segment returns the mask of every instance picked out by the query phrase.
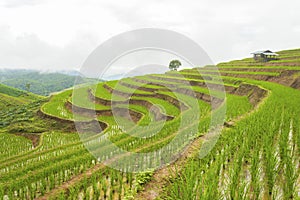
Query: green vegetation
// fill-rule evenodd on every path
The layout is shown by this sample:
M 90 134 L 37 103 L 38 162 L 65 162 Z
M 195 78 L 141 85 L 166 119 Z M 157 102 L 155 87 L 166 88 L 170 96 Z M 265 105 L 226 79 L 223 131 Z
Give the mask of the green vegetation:
M 16 97 L 22 97 L 26 95 L 27 93 L 27 92 L 20 90 L 10 87 L 6 86 L 2 84 L 0 84 L 0 93 L 5 94 L 9 96 Z
M 178 116 L 180 114 L 180 110 L 175 106 L 163 100 L 158 98 L 148 97 L 134 97 L 131 99 L 137 99 L 146 100 L 150 102 L 155 105 L 157 105 L 163 109 L 163 113 L 164 113 L 171 116 Z
M 79 76 L 75 76 L 59 73 L 42 73 L 37 71 L 31 70 L 0 70 L 0 77 L 2 77 L 1 83 L 9 86 L 34 93 L 40 95 L 47 96 L 52 93 L 60 91 L 74 86 L 75 82 L 79 84 L 90 82 L 95 82 L 96 80 L 91 79 L 83 78 Z
M 112 99 L 112 95 L 105 87 L 104 89 L 104 84 L 106 83 L 100 83 L 95 87 L 97 88 L 93 87 L 90 89 L 92 89 L 92 93 L 94 96 L 102 98 L 107 100 L 111 100 Z M 116 94 L 113 95 L 113 100 L 117 101 L 121 101 L 126 99 Z M 108 83 L 107 81 L 106 84 Z
M 296 49 L 292 50 L 286 50 L 277 52 L 279 55 L 279 60 L 275 60 L 267 62 L 258 62 L 251 58 L 247 58 L 245 59 L 232 61 L 218 64 L 217 66 L 221 68 L 226 67 L 241 67 L 245 66 L 250 67 L 277 67 L 284 68 L 292 66 L 298 67 L 300 66 L 299 62 L 300 58 L 300 51 L 299 49 Z
M 0 94 L 0 109 L 5 109 L 9 107 L 21 105 L 25 103 L 22 99 L 10 96 L 4 94 Z
M 149 92 L 133 88 L 130 88 L 122 85 L 117 82 L 119 81 L 111 81 L 104 83 L 107 85 L 111 88 L 117 91 L 121 91 L 123 93 L 133 94 L 133 93 L 135 94 L 150 95 L 154 93 L 150 92 Z
M 1 160 L 12 156 L 17 155 L 23 152 L 29 151 L 34 148 L 31 141 L 21 136 L 17 136 L 2 132 L 1 134 L 0 132 L 1 145 L 2 143 L 0 154 Z
M 219 64 L 222 77 L 217 76 L 217 70 L 208 66 L 203 68 L 187 69 L 177 72 L 173 71 L 160 75 L 149 75 L 88 85 L 84 85 L 57 93 L 48 98 L 41 98 L 26 92 L 0 85 L 2 100 L 0 106 L 8 108 L 0 110 L 0 199 L 132 199 L 144 193 L 151 194 L 151 182 L 158 185 L 155 197 L 163 199 L 299 199 L 299 189 L 300 173 L 299 166 L 300 132 L 299 105 L 300 93 L 299 64 L 300 50 L 280 51 L 280 60 L 266 63 L 258 63 L 251 58 Z M 100 133 L 92 129 L 94 120 L 109 125 Z M 88 124 L 86 129 L 78 134 L 74 128 L 74 121 Z M 111 105 L 119 109 L 118 116 L 113 115 Z M 94 109 L 100 114 L 93 116 L 87 114 Z M 216 134 L 220 123 L 223 129 L 220 134 Z M 230 93 L 225 94 L 220 91 L 225 87 Z M 217 142 L 210 151 L 206 152 L 214 141 Z M 131 121 L 123 110 L 130 112 Z M 206 85 L 215 86 L 210 91 Z M 160 165 L 164 170 L 155 171 Z M 79 110 L 75 114 L 72 105 Z M 158 176 L 163 171 L 163 178 Z M 226 111 L 223 119 L 221 114 Z M 33 85 L 27 88 L 32 90 Z
M 162 89 L 163 87 L 164 86 L 153 85 L 146 83 L 137 82 L 135 81 L 131 78 L 124 78 L 126 79 L 122 79 L 119 83 L 121 84 L 124 83 L 129 84 L 133 86 L 148 88 L 153 89 Z M 144 77 L 146 76 L 143 76 L 140 78 Z
M 16 106 L 18 106 L 29 103 L 36 100 L 40 99 L 41 97 L 38 96 L 31 93 L 27 93 L 27 92 L 10 87 L 6 86 L 7 85 L 0 84 L 0 109 L 7 109 Z
M 69 100 L 72 104 L 77 106 L 79 107 L 91 109 L 100 110 L 106 110 L 110 108 L 101 104 L 97 104 L 93 103 L 91 99 L 89 97 L 89 92 L 90 87 L 95 88 L 93 87 L 95 86 L 91 86 L 89 87 L 76 87 L 74 91 L 73 89 L 73 95 L 70 95 Z
M 51 116 L 56 116 L 59 118 L 63 119 L 72 120 L 75 118 L 70 110 L 65 107 L 65 105 L 67 102 L 72 93 L 72 90 L 67 90 L 51 97 L 50 101 L 42 106 L 41 111 Z M 88 119 L 90 118 L 78 115 L 77 114 L 76 119 L 80 120 L 90 120 Z
M 181 62 L 178 60 L 172 60 L 169 64 L 169 68 L 170 70 L 174 70 L 177 71 L 177 69 L 181 66 Z
M 271 94 L 258 111 L 246 118 L 238 122 L 233 129 L 225 130 L 213 151 L 203 159 L 197 159 L 190 162 L 184 169 L 181 176 L 187 179 L 178 179 L 169 186 L 166 195 L 178 199 L 184 198 L 185 195 L 190 198 L 195 195 L 193 198 L 228 198 L 232 199 L 257 198 L 272 198 L 278 195 L 283 195 L 285 200 L 296 196 L 295 177 L 299 177 L 299 172 L 295 164 L 299 158 L 299 154 L 290 154 L 294 145 L 297 145 L 298 132 L 289 133 L 291 122 L 299 121 L 295 117 L 295 113 L 300 112 L 296 109 L 297 100 L 300 96 L 300 92 L 293 89 L 287 88 L 279 85 L 262 82 L 254 82 L 272 91 Z M 285 191 L 281 194 L 276 191 L 275 186 L 283 189 Z M 252 174 L 248 184 L 246 179 L 247 173 Z M 197 184 L 198 180 L 205 180 L 205 184 Z M 277 154 L 277 148 L 281 148 L 281 153 Z M 196 184 L 196 191 L 192 192 L 188 192 L 194 188 Z M 229 182 L 225 182 L 226 179 L 225 176 L 229 176 Z M 259 156 L 261 154 L 264 160 L 260 161 Z M 288 141 L 289 134 L 294 135 Z M 228 191 L 224 196 L 221 191 Z M 286 180 L 283 182 L 279 182 L 275 180 Z M 283 173 L 278 174 L 278 170 L 282 171 Z M 268 111 L 273 110 L 272 115 Z M 279 139 L 284 139 L 284 143 Z M 200 194 L 199 190 L 204 192 Z M 262 170 L 259 169 L 261 165 Z

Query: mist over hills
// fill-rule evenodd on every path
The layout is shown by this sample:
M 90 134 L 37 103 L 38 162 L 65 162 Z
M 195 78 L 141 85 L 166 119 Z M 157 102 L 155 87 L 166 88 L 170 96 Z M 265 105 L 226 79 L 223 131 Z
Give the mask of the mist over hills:
M 0 69 L 0 83 L 9 86 L 23 90 L 29 91 L 36 94 L 46 96 L 54 92 L 57 92 L 70 87 L 74 86 L 75 82 L 79 84 L 96 81 L 95 79 L 91 79 L 82 77 L 79 72 L 75 71 L 69 71 L 53 72 L 41 71 L 26 69 Z

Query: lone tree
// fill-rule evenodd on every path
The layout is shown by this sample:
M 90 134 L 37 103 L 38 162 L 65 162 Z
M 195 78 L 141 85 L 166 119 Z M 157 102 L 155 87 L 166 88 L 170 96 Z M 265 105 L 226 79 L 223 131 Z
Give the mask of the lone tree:
M 181 62 L 178 60 L 172 60 L 169 65 L 169 69 L 172 70 L 178 71 L 176 70 L 181 66 Z
M 30 92 L 31 84 L 30 83 L 26 83 L 25 87 L 26 87 L 27 92 Z

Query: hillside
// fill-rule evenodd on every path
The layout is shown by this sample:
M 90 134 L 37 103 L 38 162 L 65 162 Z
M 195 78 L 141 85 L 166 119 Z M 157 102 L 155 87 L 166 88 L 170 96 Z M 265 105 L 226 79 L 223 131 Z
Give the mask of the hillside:
M 31 93 L 28 93 L 24 91 L 17 89 L 1 84 L 0 85 L 0 110 L 6 109 L 12 107 L 18 106 L 29 103 L 36 100 L 40 99 L 41 97 L 38 96 Z
M 36 94 L 46 96 L 54 92 L 57 92 L 74 86 L 75 82 L 78 84 L 94 81 L 96 81 L 91 79 L 83 78 L 77 75 L 69 75 L 65 73 L 42 73 L 38 71 L 30 70 L 11 70 L 5 69 L 0 71 L 1 83 L 9 86 L 23 90 L 27 90 L 26 85 L 29 83 L 30 87 L 29 91 Z
M 0 185 L 0 197 L 13 199 L 181 199 L 299 199 L 300 183 L 300 101 L 300 49 L 277 52 L 281 59 L 265 63 L 257 62 L 250 58 L 218 64 L 218 68 L 210 66 L 169 72 L 165 74 L 152 74 L 81 86 L 75 89 L 62 91 L 39 103 L 25 109 L 31 117 L 23 121 L 23 115 L 16 111 L 15 118 L 24 123 L 19 130 L 18 122 L 8 123 L 0 130 L 1 143 L 10 145 L 2 145 L 0 167 L 1 180 Z M 9 137 L 9 133 L 30 133 L 31 127 L 24 128 L 31 124 L 33 132 L 41 134 L 40 144 L 33 148 L 30 140 L 20 137 Z
M 278 60 L 275 60 L 267 62 L 259 62 L 255 61 L 251 58 L 236 61 L 232 61 L 227 63 L 222 63 L 218 64 L 219 69 L 224 74 L 225 72 L 238 71 L 237 73 L 254 74 L 257 78 L 256 79 L 268 81 L 275 82 L 298 89 L 300 88 L 300 75 L 299 71 L 300 65 L 300 49 L 294 49 L 292 50 L 287 50 L 276 52 L 280 55 Z M 256 75 L 262 75 L 259 77 Z

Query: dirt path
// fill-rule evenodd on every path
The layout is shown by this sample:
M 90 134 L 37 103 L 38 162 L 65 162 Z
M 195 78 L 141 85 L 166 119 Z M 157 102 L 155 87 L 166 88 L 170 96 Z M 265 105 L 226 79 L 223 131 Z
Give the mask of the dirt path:
M 49 197 L 57 194 L 61 191 L 67 191 L 67 189 L 73 186 L 76 182 L 80 181 L 84 178 L 88 178 L 92 176 L 93 173 L 105 168 L 106 166 L 107 165 L 111 163 L 115 161 L 120 158 L 130 154 L 130 151 L 129 153 L 123 154 L 119 156 L 105 162 L 107 164 L 106 165 L 102 164 L 101 163 L 97 164 L 85 172 L 75 176 L 68 181 L 50 191 L 43 196 L 36 198 L 38 200 L 45 200 L 49 199 Z M 154 143 L 149 144 L 133 151 L 137 152 L 143 150 L 153 145 L 155 145 L 167 140 L 173 137 L 177 133 L 173 133 L 173 134 Z M 179 156 L 182 157 L 182 154 Z
M 42 133 L 16 133 L 13 135 L 21 136 L 26 138 L 32 141 L 33 147 L 35 148 L 39 145 L 41 134 Z
M 149 200 L 155 199 L 160 195 L 162 191 L 164 186 L 168 183 L 168 179 L 173 175 L 182 169 L 184 165 L 188 162 L 189 158 L 197 156 L 202 143 L 207 139 L 209 139 L 210 134 L 205 134 L 207 135 L 200 136 L 187 145 L 184 151 L 180 154 L 178 159 L 173 163 L 155 171 L 151 181 L 146 184 L 145 189 L 141 192 L 137 194 L 136 199 L 145 199 Z M 50 197 L 57 194 L 61 191 L 66 191 L 76 183 L 80 181 L 84 178 L 88 178 L 95 172 L 106 167 L 104 164 L 99 163 L 85 172 L 74 177 L 69 180 L 61 185 L 45 194 L 44 196 L 37 198 L 37 200 L 46 200 Z M 261 100 L 255 107 L 252 111 L 241 116 L 238 118 L 229 124 L 232 125 L 243 118 L 248 116 L 257 110 L 264 101 L 265 100 Z M 150 144 L 135 150 L 137 152 L 144 149 L 154 144 Z M 120 157 L 116 157 L 111 160 L 107 161 L 107 164 L 115 161 Z M 169 137 L 165 138 L 154 143 L 155 144 L 163 141 L 167 139 L 172 136 L 171 134 Z M 264 99 L 266 99 L 269 95 L 268 93 Z M 122 157 L 127 155 L 123 154 Z
M 61 186 L 57 187 L 49 192 L 47 193 L 43 196 L 36 198 L 36 200 L 46 200 L 50 198 L 53 194 L 57 194 L 61 191 L 66 191 L 69 187 L 73 185 L 77 182 L 82 180 L 82 179 L 86 177 L 90 177 L 93 173 L 105 167 L 103 164 L 96 164 L 95 166 L 86 171 L 86 172 L 74 177 L 68 181 L 63 183 Z
M 143 191 L 139 192 L 135 197 L 135 199 L 148 200 L 153 200 L 158 198 L 163 191 L 164 186 L 166 186 L 169 182 L 170 177 L 174 177 L 183 168 L 190 158 L 196 157 L 199 153 L 200 148 L 202 143 L 207 140 L 210 134 L 206 134 L 197 138 L 191 143 L 187 146 L 185 150 L 181 155 L 178 160 L 171 164 L 163 168 L 157 170 L 154 174 L 151 181 L 146 184 Z M 263 88 L 267 93 L 259 102 L 249 113 L 246 113 L 229 122 L 225 122 L 224 127 L 232 127 L 236 123 L 241 120 L 249 116 L 255 112 L 263 105 L 265 101 L 270 95 L 270 91 Z
M 151 182 L 147 183 L 143 191 L 137 194 L 138 195 L 134 198 L 136 199 L 151 200 L 155 199 L 160 195 L 163 190 L 163 186 L 168 184 L 168 180 L 169 178 L 177 172 L 175 171 L 180 171 L 183 166 L 187 163 L 189 159 L 198 155 L 200 147 L 202 143 L 205 139 L 205 136 L 204 136 L 196 138 L 192 143 L 191 142 L 188 146 L 177 161 L 167 166 L 156 171 L 153 176 Z
M 100 163 L 91 168 L 85 172 L 73 177 L 68 181 L 50 191 L 43 196 L 36 198 L 38 200 L 46 200 L 53 196 L 57 195 L 61 191 L 67 191 L 67 189 L 73 186 L 76 182 L 80 181 L 84 178 L 88 178 L 92 176 L 93 173 L 101 169 L 103 169 L 109 164 L 115 161 L 120 158 L 130 154 L 130 152 L 128 152 L 128 153 L 120 155 L 105 162 L 106 163 L 105 165 Z M 195 140 L 187 146 L 183 152 L 178 156 L 184 161 L 185 161 L 188 155 L 191 154 L 191 148 L 188 147 L 190 147 L 194 148 L 194 151 L 198 149 L 200 147 L 194 147 L 199 141 Z M 134 150 L 134 152 L 138 152 L 145 149 L 149 148 L 150 146 L 158 144 L 167 140 L 173 137 L 178 133 L 174 131 L 174 133 L 160 140 L 153 143 L 151 143 L 140 148 Z M 193 123 L 188 126 L 182 129 L 181 131 L 186 129 L 195 124 Z M 201 138 L 207 137 L 205 136 L 201 136 L 197 139 Z M 166 170 L 169 168 L 161 168 Z M 167 171 L 163 172 L 161 172 L 167 174 Z M 183 155 L 186 154 L 186 156 Z

